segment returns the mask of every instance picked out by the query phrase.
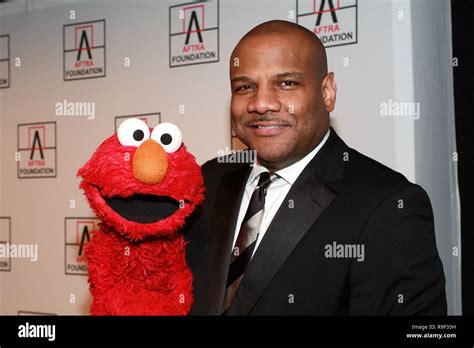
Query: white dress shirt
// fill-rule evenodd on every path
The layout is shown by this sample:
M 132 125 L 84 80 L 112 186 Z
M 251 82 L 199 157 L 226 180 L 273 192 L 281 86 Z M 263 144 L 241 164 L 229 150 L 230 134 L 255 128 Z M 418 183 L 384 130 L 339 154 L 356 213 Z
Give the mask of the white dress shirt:
M 312 160 L 328 139 L 331 130 L 328 130 L 321 142 L 313 150 L 300 160 L 291 165 L 276 172 L 277 176 L 267 189 L 263 215 L 258 234 L 255 248 L 253 254 L 255 253 L 265 233 L 288 193 L 290 189 L 306 166 Z M 237 240 L 241 225 L 249 205 L 252 194 L 256 187 L 259 179 L 259 175 L 263 172 L 268 172 L 268 169 L 260 165 L 256 158 L 251 172 L 247 181 L 245 191 L 242 198 L 234 236 L 233 247 Z M 284 203 L 289 205 L 289 202 Z

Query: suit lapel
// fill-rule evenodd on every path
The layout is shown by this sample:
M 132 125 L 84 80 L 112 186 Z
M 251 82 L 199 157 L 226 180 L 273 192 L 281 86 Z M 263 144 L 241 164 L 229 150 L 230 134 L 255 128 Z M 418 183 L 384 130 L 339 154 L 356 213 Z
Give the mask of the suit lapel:
M 222 176 L 218 189 L 212 218 L 211 231 L 208 253 L 207 275 L 208 281 L 208 308 L 207 313 L 211 315 L 220 315 L 222 311 L 222 307 L 229 266 L 231 249 L 242 196 L 245 190 L 245 184 L 250 171 L 251 166 L 245 165 L 234 171 L 226 173 Z
M 232 304 L 226 314 L 231 315 L 248 315 L 271 281 L 303 236 L 337 195 L 326 183 L 333 181 L 342 177 L 344 164 L 343 159 L 343 152 L 348 149 L 331 128 L 331 135 L 325 145 L 303 171 L 292 187 L 272 221 L 250 263 Z

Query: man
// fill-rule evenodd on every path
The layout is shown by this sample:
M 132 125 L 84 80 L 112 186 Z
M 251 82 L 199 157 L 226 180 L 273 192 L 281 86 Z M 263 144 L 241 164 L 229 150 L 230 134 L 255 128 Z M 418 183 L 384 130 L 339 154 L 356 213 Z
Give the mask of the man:
M 431 205 L 428 197 L 422 188 L 409 182 L 405 177 L 348 147 L 329 125 L 329 113 L 333 110 L 336 99 L 336 86 L 333 73 L 327 73 L 326 55 L 324 47 L 315 35 L 299 25 L 283 21 L 270 21 L 257 26 L 244 36 L 232 52 L 230 64 L 232 126 L 239 139 L 251 149 L 256 151 L 257 159 L 253 165 L 224 163 L 225 158 L 211 160 L 203 165 L 207 195 L 202 212 L 189 233 L 187 257 L 194 273 L 195 299 L 192 314 L 229 315 L 433 315 L 446 314 L 445 279 L 436 246 Z

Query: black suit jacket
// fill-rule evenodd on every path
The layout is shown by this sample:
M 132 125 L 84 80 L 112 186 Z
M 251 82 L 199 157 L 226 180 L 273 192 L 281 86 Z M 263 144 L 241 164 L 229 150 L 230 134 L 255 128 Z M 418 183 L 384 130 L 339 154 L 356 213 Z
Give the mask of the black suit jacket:
M 251 261 L 227 315 L 415 315 L 419 314 L 442 315 L 446 313 L 445 279 L 435 240 L 432 210 L 428 196 L 421 187 L 411 183 L 402 175 L 348 147 L 331 128 L 331 134 L 326 143 L 298 177 L 271 223 Z M 187 258 L 194 275 L 195 300 L 191 314 L 221 315 L 234 231 L 241 200 L 250 168 L 248 164 L 225 164 L 213 159 L 202 166 L 207 191 L 206 199 L 201 211 L 187 234 Z M 329 252 L 334 246 L 346 248 L 364 247 L 363 259 Z

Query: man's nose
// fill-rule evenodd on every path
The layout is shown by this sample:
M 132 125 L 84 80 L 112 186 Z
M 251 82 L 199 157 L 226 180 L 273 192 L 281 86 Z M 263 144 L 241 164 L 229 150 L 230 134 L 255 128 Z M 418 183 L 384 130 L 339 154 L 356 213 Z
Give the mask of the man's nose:
M 253 113 L 264 114 L 268 112 L 279 112 L 281 107 L 281 103 L 280 103 L 277 95 L 277 91 L 273 90 L 272 86 L 265 86 L 267 87 L 258 88 L 256 92 L 248 104 L 248 112 Z
M 167 154 L 161 145 L 151 139 L 148 139 L 138 147 L 134 154 L 132 165 L 132 171 L 135 178 L 141 182 L 148 184 L 156 184 L 161 182 L 166 177 L 168 166 L 168 158 Z

